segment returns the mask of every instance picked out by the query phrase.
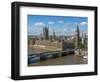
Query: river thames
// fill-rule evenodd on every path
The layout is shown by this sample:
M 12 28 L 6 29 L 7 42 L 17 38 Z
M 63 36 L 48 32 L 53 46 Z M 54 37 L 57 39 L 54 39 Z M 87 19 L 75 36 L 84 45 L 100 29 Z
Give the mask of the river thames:
M 27 66 L 30 66 L 28 67 L 35 66 L 44 66 L 57 65 L 72 65 L 83 64 L 87 64 L 88 62 L 87 63 L 87 58 L 83 58 L 83 56 L 79 56 L 74 54 L 70 54 L 70 55 L 58 57 L 56 58 L 52 58 L 42 61 L 37 62 Z M 28 48 L 28 53 L 30 54 L 37 53 L 35 52 L 34 51 L 32 48 Z

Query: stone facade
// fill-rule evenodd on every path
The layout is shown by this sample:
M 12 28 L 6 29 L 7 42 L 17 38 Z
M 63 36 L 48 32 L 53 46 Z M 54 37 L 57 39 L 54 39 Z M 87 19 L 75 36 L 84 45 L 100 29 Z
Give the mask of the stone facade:
M 49 29 L 47 27 L 43 27 L 43 34 L 40 34 L 40 38 L 39 39 L 35 39 L 31 40 L 30 44 L 31 42 L 31 46 L 32 44 L 34 48 L 43 49 L 50 51 L 61 50 L 74 49 L 78 49 L 79 47 L 79 30 L 78 26 L 75 32 L 75 37 L 71 36 L 69 37 L 65 36 L 59 37 L 56 36 L 55 30 L 53 30 L 53 34 L 51 35 L 49 35 Z

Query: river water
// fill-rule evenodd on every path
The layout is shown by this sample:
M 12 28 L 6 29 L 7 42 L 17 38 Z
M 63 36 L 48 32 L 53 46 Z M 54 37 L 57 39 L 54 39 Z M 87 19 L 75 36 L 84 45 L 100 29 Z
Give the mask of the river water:
M 55 65 L 72 65 L 83 64 L 87 64 L 88 63 L 86 58 L 85 60 L 82 56 L 80 56 L 73 54 L 72 55 L 62 56 L 57 58 L 53 58 L 42 61 L 40 61 L 34 64 L 28 65 L 31 66 L 42 66 Z M 34 50 L 30 48 L 28 50 L 29 54 L 33 54 L 34 52 Z

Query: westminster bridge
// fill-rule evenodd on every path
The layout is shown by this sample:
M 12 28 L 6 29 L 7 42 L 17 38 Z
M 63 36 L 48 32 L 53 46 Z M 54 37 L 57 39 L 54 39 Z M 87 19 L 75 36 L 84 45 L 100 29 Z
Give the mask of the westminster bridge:
M 49 52 L 38 54 L 32 54 L 33 52 L 32 53 L 30 48 L 30 54 L 28 56 L 28 66 L 38 66 L 53 65 L 64 65 L 68 64 L 66 65 L 75 64 L 86 64 L 87 62 L 87 60 L 82 58 L 83 57 L 79 56 L 75 55 L 75 49 L 69 49 L 61 51 L 62 50 Z

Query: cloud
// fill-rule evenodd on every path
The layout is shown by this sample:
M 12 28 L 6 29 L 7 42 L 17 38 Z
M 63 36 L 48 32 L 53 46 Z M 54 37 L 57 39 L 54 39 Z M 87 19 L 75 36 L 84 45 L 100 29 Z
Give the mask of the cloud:
M 42 27 L 46 25 L 42 22 L 37 22 L 33 24 L 35 25 L 34 26 L 38 27 Z
M 40 35 L 41 32 L 42 34 L 42 28 L 32 27 L 28 27 L 28 35 Z
M 64 21 L 60 20 L 59 23 L 64 23 Z
M 82 22 L 78 25 L 82 26 L 86 26 L 87 24 L 87 22 Z
M 50 21 L 49 20 L 48 24 L 54 24 L 56 22 Z
M 87 26 L 87 22 L 83 22 L 77 23 L 78 22 L 74 23 L 72 23 L 68 22 L 70 23 L 65 23 L 65 26 L 68 27 L 74 27 L 78 25 L 79 26 Z
M 74 23 L 67 22 L 69 23 L 65 23 L 64 26 L 67 27 L 71 27 L 72 28 L 76 26 Z

